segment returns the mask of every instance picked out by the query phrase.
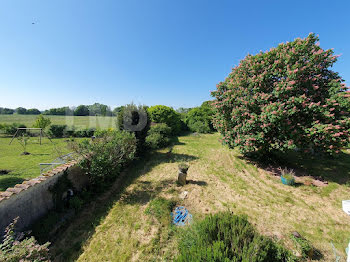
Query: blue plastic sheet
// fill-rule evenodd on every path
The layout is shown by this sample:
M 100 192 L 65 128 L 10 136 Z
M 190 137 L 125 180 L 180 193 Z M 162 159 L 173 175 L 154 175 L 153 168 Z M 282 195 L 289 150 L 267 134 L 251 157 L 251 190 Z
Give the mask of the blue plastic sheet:
M 178 226 L 184 226 L 192 221 L 192 216 L 185 207 L 181 206 L 179 206 L 175 208 L 175 210 L 171 213 L 173 224 L 174 224 Z

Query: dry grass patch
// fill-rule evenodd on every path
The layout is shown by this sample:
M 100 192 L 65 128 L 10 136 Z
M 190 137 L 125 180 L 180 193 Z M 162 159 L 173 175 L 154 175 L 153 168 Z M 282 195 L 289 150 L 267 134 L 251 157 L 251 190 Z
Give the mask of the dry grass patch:
M 323 255 L 322 261 L 330 261 L 335 259 L 330 244 L 331 240 L 340 252 L 345 256 L 344 250 L 349 240 L 350 230 L 348 226 L 350 219 L 341 209 L 341 200 L 349 198 L 349 189 L 346 185 L 333 182 L 322 188 L 302 185 L 297 187 L 290 187 L 284 185 L 267 171 L 243 159 L 237 151 L 228 149 L 219 144 L 218 140 L 219 136 L 215 135 L 188 136 L 180 137 L 170 156 L 167 149 L 156 152 L 130 169 L 128 175 L 128 181 L 120 197 L 112 197 L 112 205 L 105 209 L 105 216 L 101 216 L 99 223 L 82 242 L 83 249 L 77 251 L 80 261 L 171 261 L 176 255 L 177 249 L 176 236 L 176 228 L 156 222 L 152 217 L 145 214 L 145 210 L 153 199 L 161 197 L 165 199 L 176 199 L 179 205 L 184 205 L 193 215 L 194 220 L 202 219 L 206 214 L 229 210 L 237 214 L 247 214 L 251 223 L 255 225 L 260 233 L 278 239 L 288 247 L 295 250 L 294 244 L 290 237 L 291 231 L 297 231 L 311 242 Z M 182 187 L 176 185 L 178 163 L 186 161 L 190 165 L 187 178 L 190 182 Z M 184 191 L 188 191 L 187 197 L 183 200 L 178 197 Z M 67 228 L 68 232 L 74 232 L 75 228 Z M 69 238 L 64 242 L 69 246 Z

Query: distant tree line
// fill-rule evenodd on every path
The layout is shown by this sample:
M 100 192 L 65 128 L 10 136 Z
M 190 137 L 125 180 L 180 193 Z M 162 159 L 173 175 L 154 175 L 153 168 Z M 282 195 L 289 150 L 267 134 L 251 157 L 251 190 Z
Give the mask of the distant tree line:
M 57 108 L 52 108 L 47 110 L 41 111 L 35 108 L 28 109 L 21 107 L 14 109 L 0 107 L 0 114 L 4 114 L 9 115 L 13 114 L 26 115 L 37 115 L 41 114 L 46 115 L 64 115 L 87 116 L 111 116 L 116 115 L 120 112 L 123 107 L 117 107 L 112 111 L 110 107 L 106 105 L 98 103 L 94 103 L 93 105 L 79 105 L 78 107 L 74 107 L 70 108 L 69 106 Z
M 19 107 L 15 109 L 5 108 L 0 107 L 0 114 L 4 114 L 8 115 L 16 113 L 19 114 L 26 115 L 37 115 L 41 114 L 41 111 L 35 108 L 30 109 L 22 108 L 24 107 Z

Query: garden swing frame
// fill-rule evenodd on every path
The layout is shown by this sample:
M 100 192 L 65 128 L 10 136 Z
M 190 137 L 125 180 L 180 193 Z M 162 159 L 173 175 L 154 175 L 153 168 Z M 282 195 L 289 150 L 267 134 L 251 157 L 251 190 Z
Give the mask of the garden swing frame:
M 49 139 L 52 144 L 54 142 L 49 138 L 51 137 L 47 136 L 43 129 L 44 128 L 17 128 L 17 129 L 11 140 L 9 144 L 10 145 L 17 136 L 18 132 L 21 130 L 40 130 L 40 137 L 39 142 L 40 140 L 40 146 L 42 143 L 42 138 L 44 134 L 48 139 Z

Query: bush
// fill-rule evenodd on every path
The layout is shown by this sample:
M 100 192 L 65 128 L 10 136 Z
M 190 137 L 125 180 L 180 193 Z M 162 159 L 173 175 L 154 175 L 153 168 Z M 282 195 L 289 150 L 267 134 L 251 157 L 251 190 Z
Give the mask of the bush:
M 72 132 L 72 136 L 77 137 L 92 137 L 94 134 L 96 130 L 95 128 L 87 128 L 85 129 L 75 130 Z
M 146 139 L 147 133 L 150 127 L 150 119 L 147 111 L 148 107 L 143 105 L 137 106 L 133 104 L 128 104 L 128 105 L 121 107 L 117 117 L 117 126 L 119 130 L 123 130 L 134 133 L 137 140 L 137 151 L 139 154 L 144 152 L 146 149 L 146 145 L 145 141 Z
M 75 131 L 75 126 L 67 126 L 67 127 L 64 132 L 64 135 L 62 136 L 67 137 L 75 137 L 75 135 L 76 129 Z
M 2 128 L 3 132 L 7 135 L 14 135 L 16 132 L 18 128 L 26 128 L 26 126 L 22 124 L 17 123 L 14 123 L 10 124 L 3 124 Z M 19 135 L 25 133 L 25 132 L 23 129 Z
M 64 136 L 66 128 L 67 128 L 67 125 L 51 125 L 48 130 L 48 135 L 51 137 L 58 138 L 62 138 Z
M 201 133 L 209 133 L 213 131 L 214 131 L 214 129 L 212 123 L 213 116 L 214 112 L 213 109 L 209 103 L 211 101 L 208 101 L 203 103 L 200 107 L 193 108 L 189 111 L 185 117 L 185 122 L 191 131 Z
M 167 124 L 161 123 L 163 124 L 156 124 L 152 126 L 151 127 L 146 138 L 146 145 L 150 148 L 154 149 L 158 149 L 167 146 L 170 142 L 171 128 L 166 125 Z
M 42 245 L 38 244 L 34 237 L 28 238 L 23 238 L 23 234 L 15 234 L 14 229 L 16 223 L 18 219 L 17 217 L 6 229 L 5 232 L 4 240 L 2 244 L 0 244 L 0 261 L 6 262 L 19 261 L 50 261 L 49 256 L 49 252 L 48 247 L 50 243 L 46 243 Z
M 77 211 L 81 209 L 84 203 L 84 202 L 80 197 L 76 196 L 75 196 L 69 200 L 69 207 L 72 208 Z
M 35 128 L 40 128 L 44 129 L 51 124 L 51 120 L 49 118 L 45 118 L 43 115 L 39 115 L 36 119 L 35 124 L 32 126 Z
M 120 172 L 124 166 L 134 159 L 136 152 L 136 139 L 134 134 L 124 131 L 106 131 L 102 132 L 92 141 L 89 139 L 85 139 L 77 144 L 73 144 L 73 149 L 84 158 L 80 163 L 81 166 L 88 176 L 92 190 L 96 191 L 100 191 L 109 186 L 120 173 Z
M 193 225 L 190 229 L 186 229 L 180 238 L 179 245 L 179 255 L 176 261 L 180 262 L 187 261 L 248 261 L 252 262 L 259 261 L 297 261 L 290 251 L 286 250 L 285 248 L 269 239 L 258 234 L 245 216 L 238 216 L 234 215 L 229 212 L 222 212 L 217 214 L 208 216 L 203 220 L 198 223 Z
M 300 237 L 296 237 L 293 235 L 291 235 L 291 239 L 292 239 L 294 243 L 296 248 L 298 248 L 300 252 L 303 259 L 307 260 L 311 260 L 316 254 L 313 253 L 318 253 L 318 252 L 307 239 Z
M 175 135 L 179 134 L 181 130 L 181 117 L 179 113 L 178 113 L 172 108 L 162 105 L 158 105 L 148 108 L 148 110 L 149 116 L 152 122 L 159 123 L 164 123 L 168 125 L 171 129 L 172 130 L 172 134 Z
M 254 56 L 248 55 L 229 75 L 224 82 L 220 82 L 217 86 L 217 90 L 211 93 L 216 98 L 215 102 L 216 112 L 214 119 L 214 126 L 223 136 L 223 142 L 232 147 L 238 147 L 242 153 L 261 152 L 263 156 L 273 151 L 284 151 L 296 148 L 302 149 L 306 153 L 312 151 L 319 151 L 331 153 L 337 152 L 349 142 L 350 114 L 350 103 L 345 85 L 339 75 L 329 69 L 337 60 L 332 50 L 324 50 L 315 43 L 319 40 L 314 34 L 310 34 L 306 39 L 297 39 L 291 43 L 281 44 L 267 52 L 258 54 Z

